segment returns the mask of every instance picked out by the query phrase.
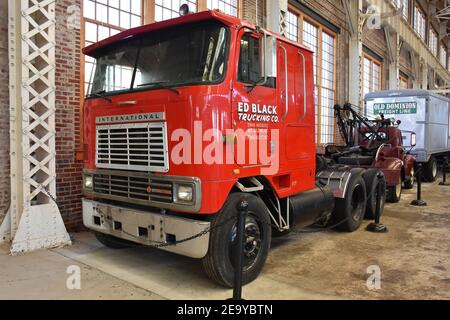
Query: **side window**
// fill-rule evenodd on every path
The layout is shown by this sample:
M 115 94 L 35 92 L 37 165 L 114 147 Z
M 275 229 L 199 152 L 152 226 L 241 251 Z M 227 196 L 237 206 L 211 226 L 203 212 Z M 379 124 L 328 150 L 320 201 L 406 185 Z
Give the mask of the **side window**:
M 261 82 L 263 82 L 263 77 L 261 67 L 261 52 L 260 43 L 259 39 L 253 37 L 249 34 L 246 34 L 241 37 L 240 54 L 238 76 L 238 81 L 243 83 L 250 84 Z M 275 78 L 269 78 L 265 86 L 275 88 Z

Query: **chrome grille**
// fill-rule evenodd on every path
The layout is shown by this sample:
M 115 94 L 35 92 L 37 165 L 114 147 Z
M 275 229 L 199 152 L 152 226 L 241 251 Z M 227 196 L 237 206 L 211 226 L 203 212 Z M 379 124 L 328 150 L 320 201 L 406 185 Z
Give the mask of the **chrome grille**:
M 167 135 L 166 123 L 137 123 L 113 125 L 97 125 L 96 130 L 97 143 L 96 156 L 96 161 L 97 167 L 111 169 L 144 171 L 149 172 L 168 172 L 168 166 Z
M 94 183 L 93 189 L 96 193 L 109 196 L 122 198 L 124 200 L 140 200 L 156 202 L 171 203 L 173 202 L 173 182 L 143 177 L 127 176 L 108 174 L 95 174 L 93 179 Z

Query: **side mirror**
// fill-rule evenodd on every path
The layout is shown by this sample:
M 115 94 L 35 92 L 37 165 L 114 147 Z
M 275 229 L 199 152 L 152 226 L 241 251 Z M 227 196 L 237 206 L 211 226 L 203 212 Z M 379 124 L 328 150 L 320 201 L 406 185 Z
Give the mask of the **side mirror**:
M 411 147 L 415 147 L 416 145 L 416 133 L 412 132 L 414 133 L 411 133 Z
M 277 76 L 277 47 L 276 38 L 270 36 L 265 33 L 262 39 L 263 43 L 262 49 L 263 47 L 263 52 L 262 56 L 264 57 L 263 66 L 263 71 L 262 76 L 266 79 L 271 77 L 276 78 Z

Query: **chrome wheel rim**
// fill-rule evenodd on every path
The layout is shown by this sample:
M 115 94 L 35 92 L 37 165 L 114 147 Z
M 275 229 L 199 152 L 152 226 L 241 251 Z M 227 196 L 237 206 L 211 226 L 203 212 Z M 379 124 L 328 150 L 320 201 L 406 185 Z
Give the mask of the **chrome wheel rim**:
M 249 215 L 246 218 L 244 233 L 244 252 L 243 267 L 244 271 L 252 268 L 256 262 L 260 252 L 261 252 L 262 234 L 260 226 L 256 220 L 256 219 Z M 237 241 L 236 243 L 237 235 L 237 224 L 235 224 L 231 231 L 231 241 L 229 249 L 230 261 L 234 268 L 235 263 L 234 260 L 237 254 Z

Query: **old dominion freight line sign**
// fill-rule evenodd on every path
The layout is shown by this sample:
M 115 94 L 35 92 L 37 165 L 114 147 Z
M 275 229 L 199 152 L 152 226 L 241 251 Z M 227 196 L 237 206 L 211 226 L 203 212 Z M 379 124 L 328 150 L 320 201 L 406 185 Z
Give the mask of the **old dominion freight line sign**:
M 375 103 L 373 106 L 373 112 L 375 115 L 378 114 L 386 114 L 390 115 L 395 114 L 416 114 L 417 112 L 417 102 L 400 102 L 396 103 Z

